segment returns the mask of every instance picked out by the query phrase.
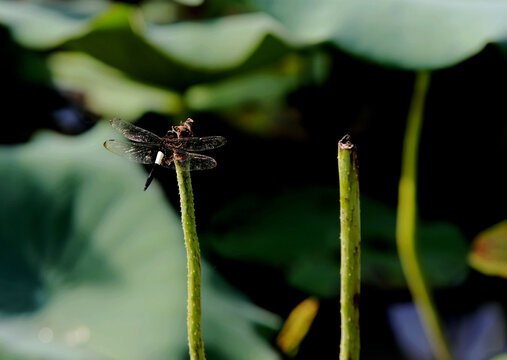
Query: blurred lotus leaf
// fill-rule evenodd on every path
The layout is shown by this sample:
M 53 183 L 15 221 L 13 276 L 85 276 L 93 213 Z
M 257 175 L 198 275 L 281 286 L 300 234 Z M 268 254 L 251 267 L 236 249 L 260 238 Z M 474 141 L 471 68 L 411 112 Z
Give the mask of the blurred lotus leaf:
M 312 188 L 292 191 L 273 198 L 247 197 L 239 199 L 217 213 L 210 227 L 211 231 L 202 236 L 203 241 L 210 245 L 221 257 L 266 265 L 284 272 L 288 282 L 293 286 L 310 294 L 328 297 L 337 295 L 339 290 L 340 256 L 339 231 L 339 198 L 337 190 L 328 188 Z M 406 285 L 398 258 L 395 240 L 395 211 L 362 195 L 361 201 L 362 241 L 362 280 L 369 284 L 382 287 L 401 287 Z M 467 272 L 466 259 L 466 246 L 463 236 L 455 226 L 445 223 L 422 223 L 420 227 L 419 240 L 424 265 L 432 286 L 442 287 L 454 285 L 463 280 Z
M 186 261 L 179 219 L 176 213 L 166 205 L 161 188 L 154 183 L 147 193 L 141 190 L 146 177 L 140 167 L 118 158 L 103 149 L 102 142 L 113 134 L 111 128 L 102 123 L 99 127 L 79 137 L 67 137 L 46 132 L 39 135 L 27 145 L 0 148 L 0 167 L 2 174 L 0 218 L 0 354 L 1 358 L 31 360 L 78 359 L 188 359 L 186 332 Z M 254 306 L 224 283 L 205 263 L 203 269 L 203 327 L 208 359 L 279 359 L 278 355 L 256 331 L 256 325 L 272 328 L 280 324 L 276 317 Z
M 507 2 L 492 0 L 478 2 L 446 0 L 437 2 L 428 0 L 319 0 L 310 2 L 303 0 L 282 1 L 262 0 L 250 0 L 250 5 L 264 12 L 251 12 L 195 21 L 177 21 L 167 24 L 154 24 L 146 22 L 139 7 L 122 3 L 110 4 L 95 0 L 85 6 L 85 1 L 46 5 L 29 2 L 0 2 L 0 21 L 10 28 L 16 39 L 23 45 L 40 49 L 67 49 L 85 52 L 141 81 L 181 91 L 192 85 L 220 80 L 269 65 L 297 49 L 306 49 L 324 43 L 332 43 L 344 51 L 380 64 L 407 69 L 436 69 L 454 65 L 478 53 L 488 43 L 504 43 L 507 39 Z M 197 5 L 199 1 L 184 0 Z
M 283 59 L 280 63 L 273 67 L 254 71 L 248 74 L 217 82 L 192 86 L 181 96 L 177 93 L 166 89 L 137 82 L 127 77 L 124 73 L 103 63 L 84 53 L 74 52 L 55 52 L 48 56 L 47 63 L 53 82 L 59 89 L 77 91 L 84 94 L 87 108 L 106 117 L 113 117 L 120 112 L 124 119 L 135 120 L 148 111 L 155 111 L 162 114 L 178 114 L 184 106 L 188 109 L 196 111 L 216 111 L 231 112 L 246 105 L 283 102 L 285 95 L 302 84 L 303 79 L 299 76 L 301 69 L 307 65 L 303 60 L 295 56 Z
M 505 220 L 480 233 L 474 240 L 469 256 L 469 263 L 474 269 L 488 275 L 493 275 L 507 278 L 507 220 Z
M 203 4 L 204 0 L 174 0 L 177 2 L 183 4 L 181 5 L 192 6 L 198 6 Z
M 275 66 L 254 71 L 215 83 L 195 85 L 191 87 L 186 91 L 184 96 L 185 102 L 190 109 L 194 109 L 198 111 L 214 111 L 221 110 L 230 111 L 239 105 L 252 104 L 266 102 L 273 102 L 284 99 L 289 92 L 297 89 L 304 82 L 300 75 L 304 68 L 308 66 L 303 59 L 296 56 L 284 58 L 280 63 Z
M 258 13 L 230 16 L 219 19 L 199 22 L 181 22 L 159 25 L 145 23 L 139 8 L 126 4 L 116 3 L 94 16 L 81 17 L 77 20 L 69 14 L 68 7 L 52 7 L 28 3 L 0 3 L 0 21 L 10 27 L 17 40 L 25 46 L 49 49 L 56 47 L 85 52 L 139 80 L 174 89 L 183 90 L 190 85 L 205 82 L 218 80 L 230 75 L 271 63 L 287 53 L 290 49 L 283 41 L 271 34 L 280 29 L 279 24 L 266 14 Z M 38 17 L 38 22 L 31 23 L 33 17 Z M 61 31 L 51 30 L 61 25 Z M 52 23 L 47 28 L 45 23 Z
M 49 56 L 48 63 L 54 85 L 63 90 L 79 91 L 85 95 L 85 102 L 88 109 L 110 118 L 120 113 L 125 120 L 134 120 L 142 116 L 145 112 L 154 111 L 163 114 L 176 114 L 180 112 L 182 107 L 181 99 L 178 94 L 165 89 L 147 85 L 131 80 L 119 71 L 106 65 L 83 53 L 65 52 L 57 52 Z
M 39 49 L 46 49 L 58 46 L 69 39 L 87 32 L 91 30 L 91 21 L 94 16 L 107 9 L 108 5 L 108 1 L 93 0 L 88 1 L 74 1 L 66 3 L 62 2 L 57 5 L 56 3 L 43 5 L 42 3 L 28 2 L 16 2 L 4 1 L 0 2 L 0 22 L 8 26 L 11 30 L 15 38 L 22 44 L 28 47 Z
M 490 42 L 501 42 L 507 40 L 507 1 L 488 0 L 479 2 L 447 0 L 440 1 L 424 0 L 319 0 L 315 1 L 297 0 L 288 1 L 252 0 L 259 7 L 279 20 L 293 37 L 308 44 L 329 41 L 345 51 L 360 57 L 385 65 L 408 69 L 436 69 L 454 65 L 478 53 Z

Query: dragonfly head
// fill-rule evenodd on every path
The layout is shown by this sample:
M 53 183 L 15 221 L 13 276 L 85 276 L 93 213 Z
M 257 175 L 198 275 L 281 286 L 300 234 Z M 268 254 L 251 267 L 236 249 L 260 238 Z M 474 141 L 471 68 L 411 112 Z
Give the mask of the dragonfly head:
M 165 138 L 174 139 L 172 138 L 177 138 L 177 133 L 172 129 L 170 130 L 168 130 L 165 136 Z
M 186 121 L 177 126 L 173 126 L 171 131 L 172 131 L 176 134 L 178 138 L 187 137 L 192 137 L 193 133 L 191 128 L 193 123 L 193 120 L 189 117 Z

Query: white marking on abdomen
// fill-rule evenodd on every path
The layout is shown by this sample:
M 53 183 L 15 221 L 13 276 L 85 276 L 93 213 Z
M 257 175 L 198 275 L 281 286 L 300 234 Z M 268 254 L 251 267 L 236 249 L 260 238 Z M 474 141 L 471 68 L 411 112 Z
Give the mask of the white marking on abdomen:
M 158 151 L 155 162 L 155 164 L 160 165 L 161 165 L 162 159 L 163 161 L 164 154 L 160 151 Z

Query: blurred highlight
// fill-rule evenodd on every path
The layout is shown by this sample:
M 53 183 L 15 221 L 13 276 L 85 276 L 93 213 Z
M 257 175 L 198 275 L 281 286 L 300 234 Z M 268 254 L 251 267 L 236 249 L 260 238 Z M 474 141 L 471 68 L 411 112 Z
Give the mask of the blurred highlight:
M 483 231 L 477 235 L 471 247 L 471 250 L 468 257 L 468 261 L 471 267 L 480 272 L 487 275 L 499 276 L 507 279 L 507 265 L 506 261 L 507 257 L 507 220 L 505 220 Z
M 279 348 L 286 354 L 290 356 L 295 356 L 302 341 L 308 332 L 317 314 L 319 307 L 319 303 L 318 299 L 314 297 L 310 297 L 295 307 L 289 315 L 280 333 L 277 338 L 276 342 Z

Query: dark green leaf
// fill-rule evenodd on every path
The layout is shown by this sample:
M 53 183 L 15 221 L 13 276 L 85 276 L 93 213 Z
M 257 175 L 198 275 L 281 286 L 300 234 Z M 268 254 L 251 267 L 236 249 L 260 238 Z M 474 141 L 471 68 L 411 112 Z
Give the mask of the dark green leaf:
M 268 265 L 285 273 L 288 282 L 297 288 L 312 294 L 322 296 L 336 296 L 339 290 L 339 199 L 337 190 L 321 188 L 314 188 L 288 192 L 274 198 L 261 198 L 251 197 L 240 199 L 228 206 L 217 214 L 212 224 L 212 232 L 203 237 L 203 241 L 207 241 L 217 253 L 226 258 Z M 362 240 L 362 279 L 367 283 L 383 287 L 395 287 L 406 286 L 398 258 L 395 240 L 395 211 L 362 195 L 361 202 Z M 463 237 L 457 228 L 447 223 L 422 223 L 419 234 L 420 244 L 423 261 L 431 283 L 435 286 L 447 286 L 455 284 L 464 279 L 466 272 L 466 247 Z

